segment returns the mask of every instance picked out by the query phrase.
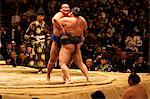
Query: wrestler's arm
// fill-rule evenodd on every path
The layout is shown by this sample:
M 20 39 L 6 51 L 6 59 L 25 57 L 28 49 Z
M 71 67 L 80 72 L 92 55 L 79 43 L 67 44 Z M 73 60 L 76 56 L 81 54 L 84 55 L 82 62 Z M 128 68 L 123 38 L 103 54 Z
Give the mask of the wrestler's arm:
M 83 28 L 83 31 L 87 30 L 87 26 L 88 28 L 86 20 L 81 16 L 80 17 L 82 21 L 83 26 L 82 24 Z
M 57 13 L 56 13 L 52 19 L 52 23 L 54 24 L 55 23 L 54 20 L 57 21 L 63 17 L 65 16 L 60 12 L 59 12 Z
M 59 12 L 56 14 L 55 15 L 52 19 L 52 21 L 53 25 L 54 25 L 58 28 L 59 28 L 63 31 L 61 32 L 65 32 L 64 29 L 59 20 L 63 17 L 65 16 L 60 12 Z
M 65 30 L 67 26 L 66 23 L 71 22 L 73 20 L 69 17 L 64 17 L 60 19 L 59 22 L 61 25 L 62 26 L 57 28 L 60 30 L 64 29 L 64 31 L 60 31 L 61 33 L 65 33 L 67 31 Z
M 82 21 L 83 31 L 86 31 L 87 29 L 87 23 L 85 19 L 81 16 L 80 17 Z M 83 42 L 84 40 L 84 34 L 82 32 L 81 39 Z
M 57 28 L 58 27 L 64 34 L 65 32 L 65 30 L 60 21 L 56 20 L 54 20 L 54 22 Z

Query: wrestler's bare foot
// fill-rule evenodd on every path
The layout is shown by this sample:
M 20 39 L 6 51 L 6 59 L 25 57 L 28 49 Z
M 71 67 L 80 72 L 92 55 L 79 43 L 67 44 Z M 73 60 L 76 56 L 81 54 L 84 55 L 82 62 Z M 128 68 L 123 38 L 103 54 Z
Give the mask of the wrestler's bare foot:
M 49 84 L 50 83 L 50 79 L 49 81 L 47 80 L 46 79 L 46 84 Z
M 50 79 L 51 78 L 47 77 L 47 81 L 50 81 Z
M 87 78 L 87 82 L 92 82 L 91 78 Z
M 46 83 L 50 83 L 50 78 L 47 78 L 46 81 Z
M 46 83 L 50 83 L 50 75 L 47 74 L 47 76 Z
M 65 85 L 73 84 L 73 82 L 69 81 L 71 82 L 66 81 L 68 82 L 65 82 Z
M 63 80 L 64 84 L 66 81 L 66 79 L 64 75 L 62 73 L 61 76 Z
M 65 83 L 65 85 L 73 84 L 73 81 L 71 80 L 66 80 Z

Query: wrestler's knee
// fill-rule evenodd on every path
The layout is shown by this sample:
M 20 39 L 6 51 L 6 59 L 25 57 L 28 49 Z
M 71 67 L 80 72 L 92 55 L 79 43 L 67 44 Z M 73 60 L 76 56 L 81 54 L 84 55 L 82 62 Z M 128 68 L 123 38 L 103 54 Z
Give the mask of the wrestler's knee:
M 79 61 L 74 61 L 76 65 L 81 65 L 83 63 Z
M 52 60 L 50 59 L 48 63 L 48 66 L 54 65 L 56 61 L 57 60 Z
M 66 64 L 60 62 L 59 64 L 60 68 L 65 68 L 66 66 Z

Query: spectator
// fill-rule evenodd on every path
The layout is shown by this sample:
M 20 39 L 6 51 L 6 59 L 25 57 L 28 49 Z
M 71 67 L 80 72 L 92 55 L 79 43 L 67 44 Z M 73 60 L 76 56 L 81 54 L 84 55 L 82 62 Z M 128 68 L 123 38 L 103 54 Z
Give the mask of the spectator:
M 27 56 L 22 52 L 19 54 L 19 58 L 18 65 L 23 66 L 27 66 L 29 62 L 29 60 Z
M 3 50 L 2 54 L 6 62 L 7 63 L 10 58 L 10 54 L 13 49 L 12 46 L 11 42 L 7 42 L 6 45 L 6 50 Z
M 30 60 L 33 56 L 32 51 L 32 47 L 28 46 L 26 52 L 26 58 L 27 56 Z
M 91 95 L 92 99 L 105 99 L 105 97 L 104 93 L 100 91 L 97 91 L 95 92 Z
M 13 67 L 16 67 L 18 65 L 19 59 L 19 58 L 14 50 L 12 50 L 10 54 L 10 58 L 8 62 L 8 64 L 13 65 Z
M 113 35 L 113 46 L 120 47 L 123 51 L 125 48 L 125 41 L 124 36 L 123 38 L 120 32 Z
M 23 37 L 25 32 L 28 27 L 29 23 L 28 25 L 27 20 L 28 18 L 26 13 L 23 13 L 21 17 L 20 24 L 23 34 L 21 34 L 22 39 L 23 41 Z
M 118 48 L 114 48 L 115 52 L 116 53 L 112 56 L 112 60 L 111 63 L 112 61 L 112 65 L 113 67 L 115 72 L 118 71 L 118 62 L 119 62 L 122 51 L 121 48 L 117 47 Z
M 134 72 L 139 73 L 148 73 L 150 69 L 147 65 L 147 63 L 145 61 L 143 56 L 139 56 L 136 61 L 135 61 L 133 65 L 134 71 Z
M 93 64 L 93 60 L 90 58 L 89 57 L 86 61 L 86 65 L 88 69 L 88 71 L 94 71 L 95 69 Z
M 21 19 L 20 15 L 19 17 L 19 12 L 17 10 L 14 16 L 12 16 L 11 23 L 11 24 L 13 27 L 19 26 Z M 19 28 L 20 27 L 18 27 L 18 28 Z
M 98 68 L 99 71 L 108 72 L 114 71 L 113 70 L 112 65 L 109 63 L 108 58 L 108 56 L 107 58 L 104 54 L 101 59 L 101 64 Z
M 6 46 L 7 39 L 6 34 L 6 30 L 4 29 L 5 28 L 0 26 L 0 31 L 1 39 L 0 37 L 1 41 L 1 49 L 2 51 L 5 50 Z
M 26 46 L 24 43 L 22 43 L 19 48 L 19 54 L 22 53 L 26 54 L 27 51 Z
M 127 52 L 123 51 L 122 50 L 122 54 L 121 52 L 120 58 L 117 63 L 117 71 L 122 72 L 131 72 L 131 69 L 133 64 L 133 60 L 130 60 L 127 55 Z
M 111 55 L 108 53 L 108 52 L 106 47 L 102 47 L 101 55 L 105 55 L 109 60 Z
M 94 64 L 95 70 L 99 70 L 98 69 L 101 64 L 101 61 L 102 55 L 100 54 L 96 57 L 96 61 L 95 59 Z
M 135 35 L 135 34 L 134 32 L 132 36 L 128 36 L 125 41 L 126 47 L 125 49 L 127 50 L 131 50 L 131 52 L 139 52 L 142 46 L 142 41 L 140 36 Z

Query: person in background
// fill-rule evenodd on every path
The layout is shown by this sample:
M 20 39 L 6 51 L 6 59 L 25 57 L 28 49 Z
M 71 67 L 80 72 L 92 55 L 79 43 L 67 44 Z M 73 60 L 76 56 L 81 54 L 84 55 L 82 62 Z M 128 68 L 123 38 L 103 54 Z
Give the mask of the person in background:
M 16 67 L 18 65 L 19 59 L 18 54 L 17 56 L 16 51 L 12 50 L 10 53 L 10 59 L 8 60 L 8 64 L 13 65 L 13 67 Z
M 100 91 L 97 91 L 92 94 L 91 95 L 92 99 L 105 99 L 105 97 L 104 93 Z
M 145 61 L 143 56 L 139 56 L 135 61 L 133 65 L 134 72 L 139 73 L 148 73 L 150 68 L 148 67 L 146 62 Z
M 120 55 L 120 58 L 117 62 L 117 71 L 122 72 L 131 72 L 131 69 L 133 64 L 133 60 L 128 57 L 128 53 L 124 51 L 122 51 Z
M 112 65 L 110 64 L 107 56 L 103 55 L 102 54 L 101 63 L 97 68 L 98 71 L 106 72 L 110 72 L 113 71 Z
M 94 60 L 94 64 L 95 70 L 99 70 L 98 69 L 101 64 L 101 62 L 102 54 L 99 54 L 96 58 L 96 60 Z
M 133 73 L 134 74 L 130 74 L 128 78 L 128 85 L 129 83 L 130 87 L 124 91 L 121 97 L 121 99 L 148 99 L 148 96 L 145 88 L 140 84 L 141 80 L 139 76 L 137 74 Z
M 45 23 L 44 18 L 45 18 L 44 14 L 44 10 L 40 9 L 39 9 L 37 13 L 37 17 L 36 21 L 33 21 L 29 26 L 24 37 L 25 37 L 25 40 L 27 40 L 31 41 L 32 51 L 33 58 L 30 60 L 29 65 L 30 66 L 36 68 L 40 69 L 39 70 L 38 74 L 39 73 L 40 73 L 44 72 L 42 70 L 42 68 L 44 68 L 46 67 L 46 63 L 45 56 L 46 52 L 45 51 L 46 47 L 45 43 L 46 45 L 46 38 L 49 36 L 46 34 L 50 34 L 49 26 Z
M 19 55 L 19 59 L 18 64 L 20 66 L 24 66 L 28 65 L 29 61 L 27 55 L 26 57 L 25 53 L 21 52 Z
M 6 64 L 9 64 L 10 54 L 13 49 L 11 42 L 7 42 L 6 45 L 6 50 L 3 50 L 2 53 L 3 56 L 5 61 L 6 61 Z
M 95 71 L 94 65 L 93 64 L 93 60 L 90 58 L 89 57 L 86 61 L 86 65 L 88 69 L 88 71 Z

